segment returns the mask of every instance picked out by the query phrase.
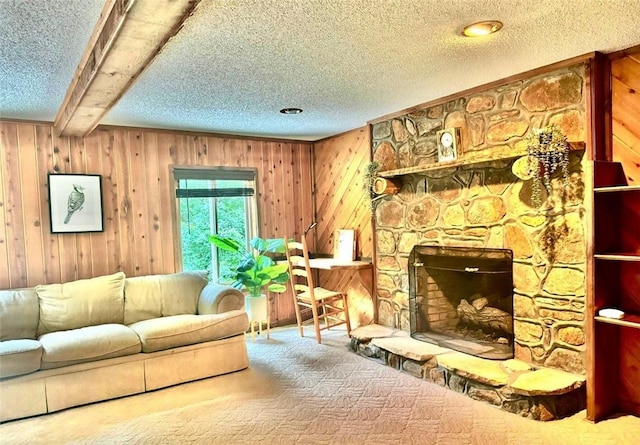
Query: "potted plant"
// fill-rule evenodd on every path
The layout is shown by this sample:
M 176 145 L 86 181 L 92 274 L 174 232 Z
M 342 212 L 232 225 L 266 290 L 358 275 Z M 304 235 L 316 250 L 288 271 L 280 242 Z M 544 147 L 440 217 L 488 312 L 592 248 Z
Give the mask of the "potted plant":
M 537 207 L 541 207 L 541 185 L 543 185 L 548 193 L 551 194 L 551 176 L 559 167 L 562 171 L 563 177 L 563 184 L 566 190 L 569 185 L 569 146 L 567 138 L 557 126 L 552 124 L 540 129 L 535 129 L 526 139 L 529 164 L 529 168 L 533 175 L 532 198 L 532 203 Z
M 372 161 L 366 165 L 365 170 L 363 177 L 364 177 L 363 185 L 365 192 L 367 192 L 370 202 L 370 207 L 372 214 L 375 214 L 375 210 L 377 206 L 379 198 L 383 197 L 376 192 L 374 186 L 375 182 L 377 178 L 377 174 L 380 168 L 380 164 L 376 161 Z
M 263 239 L 255 236 L 250 242 L 250 248 L 232 238 L 212 234 L 209 238 L 210 242 L 220 249 L 237 253 L 239 262 L 235 272 L 230 278 L 233 279 L 232 286 L 245 291 L 245 305 L 250 321 L 267 321 L 267 303 L 265 289 L 272 292 L 281 293 L 286 291 L 285 283 L 289 280 L 288 264 L 276 264 L 267 253 L 285 253 L 284 239 Z

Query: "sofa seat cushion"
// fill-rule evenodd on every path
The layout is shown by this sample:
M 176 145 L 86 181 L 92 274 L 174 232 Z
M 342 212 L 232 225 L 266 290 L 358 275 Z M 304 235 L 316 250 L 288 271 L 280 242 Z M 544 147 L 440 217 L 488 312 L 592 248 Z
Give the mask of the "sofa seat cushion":
M 22 340 L 9 340 L 0 342 L 0 378 L 15 376 L 30 373 L 39 370 L 41 365 L 42 349 L 41 343 L 38 340 L 24 339 Z
M 152 352 L 209 341 L 230 337 L 245 332 L 248 326 L 248 318 L 245 310 L 235 310 L 220 314 L 197 315 L 185 314 L 146 320 L 132 324 L 128 326 L 135 331 L 142 340 L 142 352 Z
M 140 353 L 141 349 L 140 340 L 135 332 L 126 326 L 118 324 L 106 324 L 65 331 L 52 332 L 41 336 L 40 341 L 43 348 L 42 369 L 58 368 L 69 365 Z

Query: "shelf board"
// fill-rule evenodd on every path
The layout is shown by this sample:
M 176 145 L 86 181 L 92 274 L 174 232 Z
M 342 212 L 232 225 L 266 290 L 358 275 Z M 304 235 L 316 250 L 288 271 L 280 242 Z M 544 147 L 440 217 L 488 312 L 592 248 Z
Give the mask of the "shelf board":
M 594 258 L 602 260 L 617 261 L 640 262 L 640 254 L 624 253 L 619 253 L 617 254 L 594 254 Z
M 405 175 L 417 173 L 422 173 L 434 170 L 460 166 L 463 163 L 459 161 L 451 161 L 437 164 L 433 164 L 413 167 L 383 171 L 380 172 L 376 175 L 383 178 L 390 178 Z
M 632 314 L 625 314 L 622 319 L 618 319 L 599 316 L 595 316 L 594 319 L 598 322 L 617 325 L 634 328 L 636 329 L 640 329 L 640 315 Z
M 640 185 L 623 185 L 619 186 L 596 187 L 594 190 L 595 193 L 600 193 L 623 192 L 627 192 L 640 191 Z
M 472 151 L 468 153 L 464 153 L 460 158 L 452 161 L 442 162 L 391 170 L 381 171 L 376 176 L 387 178 L 411 174 L 422 173 L 435 170 L 458 167 L 464 165 L 480 164 L 508 160 L 527 155 L 526 150 L 518 150 L 514 149 L 506 155 L 502 155 L 497 158 L 488 157 L 486 153 L 487 149 L 478 151 Z M 584 141 L 569 141 L 570 151 L 580 150 L 584 150 L 586 145 Z

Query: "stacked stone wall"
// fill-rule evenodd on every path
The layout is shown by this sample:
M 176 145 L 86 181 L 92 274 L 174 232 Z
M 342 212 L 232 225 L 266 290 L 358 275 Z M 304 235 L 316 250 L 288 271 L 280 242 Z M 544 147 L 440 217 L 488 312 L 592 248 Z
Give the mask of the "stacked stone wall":
M 572 151 L 570 158 L 570 175 L 568 187 L 558 173 L 552 177 L 552 193 L 547 195 L 543 188 L 542 205 L 538 208 L 532 204 L 532 180 L 522 181 L 512 173 L 513 153 L 521 153 L 527 136 L 532 130 L 552 123 L 558 125 L 571 141 L 583 141 L 585 130 L 585 69 L 583 64 L 505 85 L 372 125 L 373 156 L 385 170 L 437 164 L 436 132 L 442 128 L 457 127 L 461 129 L 461 165 L 428 170 L 424 174 L 399 175 L 402 186 L 398 194 L 384 198 L 376 210 L 377 263 L 376 268 L 380 324 L 409 331 L 408 294 L 408 256 L 413 246 L 419 244 L 513 249 L 515 357 L 530 363 L 557 368 L 576 373 L 585 373 L 585 297 L 586 255 L 583 163 L 584 151 Z

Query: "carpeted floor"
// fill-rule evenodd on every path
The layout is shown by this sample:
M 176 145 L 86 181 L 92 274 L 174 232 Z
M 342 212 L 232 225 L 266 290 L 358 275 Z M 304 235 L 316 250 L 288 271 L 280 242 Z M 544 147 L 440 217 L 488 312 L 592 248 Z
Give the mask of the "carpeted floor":
M 261 335 L 254 344 L 248 341 L 251 369 L 148 393 L 76 408 L 48 415 L 0 424 L 0 443 L 5 444 L 294 444 L 493 444 L 550 444 L 592 444 L 603 445 L 636 444 L 640 438 L 640 418 L 625 416 L 595 424 L 586 421 L 584 411 L 570 418 L 545 423 L 525 419 L 360 357 L 348 351 L 348 340 L 344 332 L 328 332 L 322 345 L 317 345 L 313 337 L 300 338 L 295 328 L 273 330 L 270 342 Z

